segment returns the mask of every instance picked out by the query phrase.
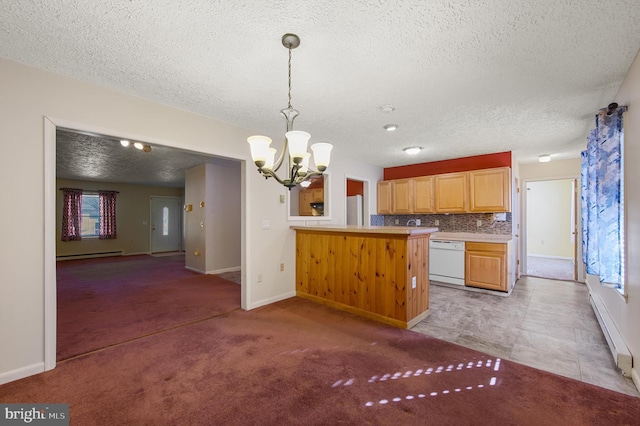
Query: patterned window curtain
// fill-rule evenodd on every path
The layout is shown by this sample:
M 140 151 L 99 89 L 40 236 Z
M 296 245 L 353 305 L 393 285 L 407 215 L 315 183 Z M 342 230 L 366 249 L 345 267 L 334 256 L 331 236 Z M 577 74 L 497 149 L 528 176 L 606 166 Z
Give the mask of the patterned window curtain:
M 623 163 L 622 159 L 623 139 L 622 113 L 627 109 L 621 106 L 609 117 L 602 110 L 596 117 L 596 128 L 590 132 L 586 150 L 581 153 L 582 167 L 581 173 L 582 183 L 582 192 L 581 196 L 582 218 L 583 259 L 588 274 L 599 276 L 602 285 L 619 288 L 623 286 L 624 250 L 623 185 Z
M 81 240 L 81 221 L 82 199 L 82 189 L 70 188 L 61 188 L 63 191 L 63 201 L 62 224 L 61 241 L 76 241 Z
M 117 191 L 99 191 L 99 212 L 100 216 L 99 239 L 116 239 L 117 235 L 116 220 L 116 197 Z

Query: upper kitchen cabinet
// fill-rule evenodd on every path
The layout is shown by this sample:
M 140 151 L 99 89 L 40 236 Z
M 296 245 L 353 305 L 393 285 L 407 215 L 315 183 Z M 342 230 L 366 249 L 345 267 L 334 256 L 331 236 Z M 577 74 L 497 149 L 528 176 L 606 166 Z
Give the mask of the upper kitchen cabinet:
M 392 182 L 391 196 L 392 200 L 392 214 L 410 214 L 414 212 L 414 208 L 413 204 L 414 198 L 414 179 L 397 179 Z
M 487 169 L 468 172 L 469 180 L 469 211 L 486 213 L 497 212 L 507 212 L 511 210 L 510 170 L 507 166 L 501 168 Z
M 414 178 L 414 191 L 413 195 L 414 197 L 413 201 L 414 213 L 434 213 L 434 203 L 433 180 L 433 176 L 424 176 L 422 177 Z
M 392 189 L 393 183 L 390 181 L 379 181 L 377 184 L 377 210 L 378 214 L 382 215 L 387 214 L 392 214 Z
M 468 211 L 468 202 L 467 173 L 450 173 L 433 176 L 434 182 L 434 211 L 437 213 L 464 213 Z

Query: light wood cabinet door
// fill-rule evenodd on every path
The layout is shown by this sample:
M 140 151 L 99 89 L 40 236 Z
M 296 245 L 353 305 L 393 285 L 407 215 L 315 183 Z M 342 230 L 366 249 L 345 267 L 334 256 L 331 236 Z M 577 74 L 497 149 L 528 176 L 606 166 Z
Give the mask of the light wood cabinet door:
M 312 189 L 312 202 L 317 203 L 323 203 L 324 201 L 324 189 L 322 188 L 316 188 Z
M 313 212 L 312 211 L 311 204 L 313 201 L 313 190 L 301 190 L 299 193 L 299 216 L 312 216 Z
M 377 184 L 377 210 L 378 214 L 383 215 L 392 213 L 392 203 L 391 199 L 392 187 L 392 181 L 379 181 Z
M 425 176 L 423 177 L 414 178 L 414 196 L 413 213 L 434 213 L 434 201 L 433 180 L 433 176 Z
M 511 210 L 511 197 L 510 170 L 508 167 L 472 171 L 468 172 L 469 178 L 469 186 L 470 200 L 469 211 L 474 212 L 507 212 Z
M 434 210 L 438 213 L 464 213 L 468 211 L 468 204 L 467 173 L 449 173 L 434 176 Z
M 392 182 L 392 214 L 409 214 L 413 213 L 413 200 L 414 196 L 413 183 L 414 185 L 413 179 L 397 179 Z
M 465 250 L 465 285 L 473 287 L 477 287 L 492 290 L 507 291 L 507 249 L 506 244 L 496 243 L 473 243 L 467 242 Z

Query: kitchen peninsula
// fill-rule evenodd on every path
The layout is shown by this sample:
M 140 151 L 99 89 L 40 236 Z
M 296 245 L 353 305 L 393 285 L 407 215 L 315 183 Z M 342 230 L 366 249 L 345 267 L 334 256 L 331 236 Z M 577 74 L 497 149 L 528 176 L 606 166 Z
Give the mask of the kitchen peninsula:
M 429 315 L 428 251 L 430 234 L 436 232 L 438 228 L 378 226 L 291 226 L 296 232 L 296 294 L 300 297 L 402 328 L 410 328 Z

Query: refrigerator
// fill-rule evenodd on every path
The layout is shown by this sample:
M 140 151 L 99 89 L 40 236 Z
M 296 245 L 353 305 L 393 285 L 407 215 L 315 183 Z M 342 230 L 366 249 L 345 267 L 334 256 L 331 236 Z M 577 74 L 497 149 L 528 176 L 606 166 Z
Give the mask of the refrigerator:
M 353 196 L 347 196 L 347 225 L 354 225 L 363 226 L 363 199 L 362 195 L 357 195 Z

